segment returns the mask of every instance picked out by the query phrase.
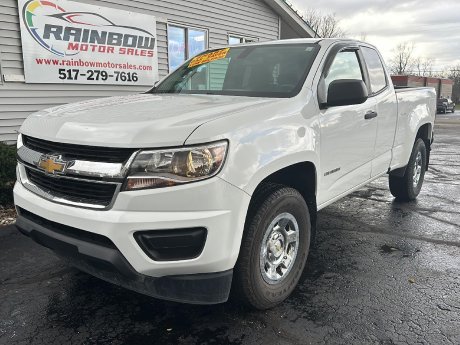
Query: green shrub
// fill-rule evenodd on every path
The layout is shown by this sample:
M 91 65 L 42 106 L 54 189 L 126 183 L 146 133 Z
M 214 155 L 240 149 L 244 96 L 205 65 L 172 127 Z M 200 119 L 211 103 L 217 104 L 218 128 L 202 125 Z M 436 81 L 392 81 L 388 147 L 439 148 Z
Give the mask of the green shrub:
M 13 196 L 12 191 L 16 177 L 16 147 L 0 143 L 0 205 L 7 205 L 13 203 Z

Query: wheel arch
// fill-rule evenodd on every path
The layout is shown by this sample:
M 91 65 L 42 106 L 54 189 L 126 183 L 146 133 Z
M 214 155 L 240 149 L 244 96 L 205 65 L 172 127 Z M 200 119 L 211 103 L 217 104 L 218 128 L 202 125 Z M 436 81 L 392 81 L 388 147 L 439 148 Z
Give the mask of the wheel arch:
M 251 206 L 261 188 L 268 184 L 276 184 L 293 188 L 297 190 L 302 196 L 307 204 L 310 213 L 311 233 L 313 244 L 316 234 L 317 206 L 316 198 L 317 188 L 317 172 L 316 165 L 310 161 L 301 161 L 284 167 L 272 172 L 260 181 L 254 189 L 246 218 L 247 220 L 250 215 Z M 304 178 L 299 178 L 300 175 Z
M 433 136 L 433 124 L 430 122 L 426 122 L 421 124 L 420 124 L 417 130 L 411 149 L 415 143 L 419 138 L 423 140 L 425 144 L 427 151 L 427 158 L 426 165 L 425 169 L 428 170 L 430 157 L 431 147 L 434 139 Z M 398 176 L 403 176 L 407 168 L 407 163 L 406 165 L 397 169 L 391 171 L 389 175 Z
M 419 138 L 423 140 L 425 144 L 427 151 L 427 156 L 426 165 L 425 169 L 428 170 L 430 157 L 431 147 L 433 140 L 433 127 L 432 123 L 423 123 L 419 128 L 417 132 L 416 137 L 414 142 Z

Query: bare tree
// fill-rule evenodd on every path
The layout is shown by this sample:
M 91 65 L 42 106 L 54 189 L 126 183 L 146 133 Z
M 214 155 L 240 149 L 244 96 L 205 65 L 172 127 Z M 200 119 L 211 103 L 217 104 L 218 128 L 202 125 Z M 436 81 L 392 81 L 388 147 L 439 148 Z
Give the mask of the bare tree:
M 413 54 L 414 48 L 414 44 L 411 42 L 405 42 L 399 44 L 393 51 L 393 56 L 390 61 L 390 67 L 392 74 L 401 75 L 405 75 L 413 68 L 415 63 Z
M 415 72 L 416 72 L 418 76 L 428 77 L 432 77 L 433 75 L 433 68 L 434 60 L 431 58 L 418 57 L 414 59 L 414 64 Z
M 326 38 L 337 37 L 344 37 L 346 33 L 340 26 L 340 21 L 337 17 L 335 13 L 324 13 L 318 10 L 313 9 L 306 11 L 302 15 L 304 19 L 316 33 L 317 33 L 318 37 Z
M 366 42 L 368 38 L 366 33 L 362 32 L 358 39 L 363 42 Z
M 460 64 L 456 64 L 458 65 L 451 66 L 449 71 L 448 74 L 448 78 L 452 80 L 453 80 L 454 84 L 453 87 L 453 91 L 452 98 L 457 102 L 459 102 L 460 98 Z
M 460 85 L 460 64 L 459 64 L 449 67 L 448 78 L 458 82 Z

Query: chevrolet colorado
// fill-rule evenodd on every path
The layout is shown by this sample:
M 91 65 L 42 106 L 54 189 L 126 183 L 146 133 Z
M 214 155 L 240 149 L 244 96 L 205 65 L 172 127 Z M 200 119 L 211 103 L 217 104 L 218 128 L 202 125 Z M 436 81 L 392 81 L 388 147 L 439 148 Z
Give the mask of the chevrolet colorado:
M 297 39 L 235 46 L 209 50 L 187 61 L 144 94 L 94 100 L 59 106 L 30 115 L 21 127 L 18 142 L 17 182 L 14 189 L 18 229 L 42 245 L 48 247 L 80 269 L 108 281 L 157 298 L 190 303 L 210 304 L 225 302 L 231 291 L 242 301 L 257 309 L 271 308 L 286 299 L 299 281 L 316 231 L 316 215 L 319 210 L 379 177 L 388 173 L 391 193 L 400 200 L 413 200 L 419 194 L 429 162 L 436 105 L 435 90 L 430 88 L 407 88 L 396 91 L 376 47 L 358 41 L 330 39 Z

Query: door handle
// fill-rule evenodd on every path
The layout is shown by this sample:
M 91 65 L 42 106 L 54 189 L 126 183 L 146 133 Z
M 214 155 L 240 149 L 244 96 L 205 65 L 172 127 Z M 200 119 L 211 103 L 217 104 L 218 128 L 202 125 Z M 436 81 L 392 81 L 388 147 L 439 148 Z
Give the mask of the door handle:
M 374 111 L 369 111 L 365 114 L 364 119 L 366 120 L 374 118 L 378 116 L 378 113 Z

